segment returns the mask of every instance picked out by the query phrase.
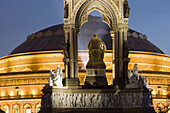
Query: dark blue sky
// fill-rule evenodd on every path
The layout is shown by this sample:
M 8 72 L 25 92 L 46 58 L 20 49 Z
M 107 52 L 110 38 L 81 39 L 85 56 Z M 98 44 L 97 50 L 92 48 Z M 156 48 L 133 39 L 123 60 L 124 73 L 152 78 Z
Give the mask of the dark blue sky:
M 24 41 L 25 41 L 27 36 L 40 30 L 47 27 L 58 24 L 63 23 L 63 0 L 0 0 L 0 57 L 8 55 L 13 49 Z M 131 9 L 130 16 L 129 27 L 139 32 L 147 35 L 148 39 L 161 49 L 167 54 L 170 55 L 170 34 L 169 36 L 170 30 L 170 0 L 129 0 Z

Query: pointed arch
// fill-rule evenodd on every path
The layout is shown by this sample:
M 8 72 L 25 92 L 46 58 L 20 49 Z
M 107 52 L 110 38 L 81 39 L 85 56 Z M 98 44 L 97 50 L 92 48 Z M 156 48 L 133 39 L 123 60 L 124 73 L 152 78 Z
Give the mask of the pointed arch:
M 31 104 L 27 103 L 24 105 L 24 110 L 25 112 L 23 113 L 31 113 L 31 108 L 32 108 Z
M 83 23 L 87 22 L 88 18 L 88 16 L 91 12 L 95 10 L 101 13 L 101 14 L 103 18 L 103 22 L 107 23 L 109 26 L 111 28 L 118 23 L 118 21 L 120 17 L 119 12 L 116 5 L 115 6 L 114 3 L 114 1 L 111 5 L 107 0 L 101 1 L 91 1 L 87 0 L 82 3 L 79 3 L 79 8 L 78 5 L 73 14 L 73 22 L 77 28 L 80 28 Z M 113 4 L 114 6 L 113 8 Z

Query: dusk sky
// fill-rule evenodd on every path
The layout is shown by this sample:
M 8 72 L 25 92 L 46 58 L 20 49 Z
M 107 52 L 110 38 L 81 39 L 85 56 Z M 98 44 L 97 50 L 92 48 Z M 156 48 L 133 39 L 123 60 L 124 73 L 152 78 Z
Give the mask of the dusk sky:
M 26 40 L 27 36 L 38 31 L 56 24 L 62 24 L 63 22 L 63 0 L 0 0 L 0 57 L 8 55 L 13 49 Z M 170 55 L 170 7 L 169 9 L 170 4 L 170 0 L 129 0 L 129 4 L 131 9 L 130 14 L 129 28 L 130 28 L 139 32 L 143 34 L 147 35 L 149 41 L 150 41 L 160 48 L 164 53 Z

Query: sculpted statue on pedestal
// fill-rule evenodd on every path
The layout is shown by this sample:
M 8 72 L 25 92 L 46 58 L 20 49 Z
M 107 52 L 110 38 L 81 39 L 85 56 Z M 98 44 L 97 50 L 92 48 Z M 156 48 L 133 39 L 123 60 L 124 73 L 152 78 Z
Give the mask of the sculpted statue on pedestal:
M 91 39 L 88 45 L 89 55 L 89 62 L 87 64 L 86 68 L 90 68 L 101 69 L 105 69 L 106 66 L 105 65 L 103 61 L 104 55 L 105 49 L 106 51 L 106 46 L 104 42 L 99 38 L 98 39 L 97 34 L 94 34 L 94 38 Z
M 50 87 L 51 86 L 63 87 L 62 81 L 63 79 L 63 74 L 62 69 L 59 64 L 57 68 L 55 71 L 50 70 L 49 83 Z
M 135 64 L 133 70 L 133 74 L 138 75 L 138 69 L 137 64 Z
M 138 69 L 137 64 L 135 64 L 133 70 L 133 74 L 130 69 L 129 73 L 128 77 L 129 75 L 129 84 L 126 86 L 129 88 L 140 88 L 138 87 L 145 88 L 150 88 L 148 86 L 148 82 L 146 77 L 145 79 L 142 75 L 144 74 L 142 72 L 140 76 L 138 74 Z

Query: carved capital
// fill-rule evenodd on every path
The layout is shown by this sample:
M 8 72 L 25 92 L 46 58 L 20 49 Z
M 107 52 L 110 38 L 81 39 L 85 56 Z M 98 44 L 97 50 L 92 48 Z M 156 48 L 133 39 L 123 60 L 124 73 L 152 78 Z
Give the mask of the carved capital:
M 118 31 L 123 32 L 127 32 L 129 28 L 128 29 L 128 24 L 117 24 L 119 25 L 115 25 L 113 28 L 114 33 L 115 32 L 120 32 Z
M 63 28 L 66 33 L 70 32 L 73 28 L 74 31 L 75 27 L 75 24 L 64 24 L 64 27 Z

